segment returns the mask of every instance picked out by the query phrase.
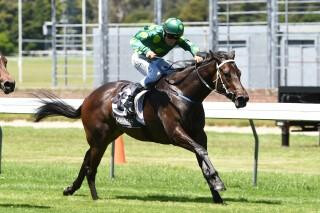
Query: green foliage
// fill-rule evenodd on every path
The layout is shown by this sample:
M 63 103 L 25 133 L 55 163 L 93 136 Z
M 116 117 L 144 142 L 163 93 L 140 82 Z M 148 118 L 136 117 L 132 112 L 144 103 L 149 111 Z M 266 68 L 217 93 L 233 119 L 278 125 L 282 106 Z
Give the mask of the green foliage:
M 17 1 L 12 1 L 0 0 L 0 33 L 1 31 L 0 40 L 0 51 L 4 54 L 12 54 L 17 48 L 17 39 L 18 38 L 17 31 L 18 33 L 17 16 L 18 13 L 17 8 Z
M 184 0 L 178 0 L 174 1 L 170 0 L 162 0 L 163 3 L 162 7 L 163 17 L 163 21 L 171 17 L 176 17 L 182 19 L 184 21 L 179 15 L 181 10 L 185 4 L 186 1 Z
M 51 20 L 51 9 L 50 0 L 28 0 L 23 2 L 23 36 L 26 40 L 26 38 L 33 39 L 44 39 L 44 36 L 42 32 L 42 27 L 45 22 Z M 26 50 L 41 49 L 45 48 L 43 43 L 24 43 L 24 45 L 23 49 Z
M 10 35 L 6 32 L 0 32 L 0 52 L 5 55 L 11 54 L 15 49 L 15 48 L 14 44 L 10 41 Z
M 184 21 L 207 21 L 208 19 L 208 1 L 206 0 L 189 0 L 188 2 L 183 5 L 181 10 L 179 13 L 179 17 Z
M 148 23 L 153 22 L 153 16 L 152 12 L 149 11 L 151 10 L 134 10 L 124 18 L 123 22 L 128 23 Z
M 115 0 L 111 0 L 110 3 L 109 7 L 110 15 L 111 22 L 116 23 L 122 23 L 122 22 L 126 23 L 147 22 L 149 22 L 147 23 L 153 22 L 153 1 L 145 0 L 125 0 L 121 1 Z

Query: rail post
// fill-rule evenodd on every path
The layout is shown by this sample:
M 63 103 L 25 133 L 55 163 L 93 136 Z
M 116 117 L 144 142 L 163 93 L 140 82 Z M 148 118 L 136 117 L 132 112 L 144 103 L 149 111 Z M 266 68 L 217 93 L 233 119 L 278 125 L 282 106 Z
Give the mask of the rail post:
M 254 152 L 254 161 L 253 178 L 253 186 L 257 186 L 257 180 L 258 166 L 258 162 L 259 146 L 259 138 L 257 133 L 256 130 L 254 123 L 252 119 L 249 119 L 249 121 L 254 137 L 255 141 Z
M 282 127 L 281 126 L 282 138 L 282 146 L 287 147 L 289 147 L 289 123 L 288 121 L 284 121 Z

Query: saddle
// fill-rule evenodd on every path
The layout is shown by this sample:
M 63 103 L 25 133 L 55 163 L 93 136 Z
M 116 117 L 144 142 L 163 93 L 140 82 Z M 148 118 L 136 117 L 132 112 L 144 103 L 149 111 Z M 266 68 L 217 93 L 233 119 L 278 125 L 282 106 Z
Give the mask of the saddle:
M 136 95 L 134 99 L 134 106 L 135 112 L 134 114 L 130 113 L 128 108 L 126 108 L 124 104 L 132 93 L 131 89 L 133 83 L 128 83 L 130 84 L 125 85 L 117 95 L 112 100 L 112 113 L 117 123 L 122 126 L 128 128 L 140 128 L 144 126 L 145 124 L 143 113 L 143 106 L 145 94 L 150 90 L 143 90 Z

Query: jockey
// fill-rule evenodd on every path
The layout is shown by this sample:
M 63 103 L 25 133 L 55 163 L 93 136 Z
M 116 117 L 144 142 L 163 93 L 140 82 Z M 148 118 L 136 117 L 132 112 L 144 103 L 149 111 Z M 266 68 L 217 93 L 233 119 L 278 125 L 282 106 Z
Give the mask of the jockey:
M 160 79 L 162 75 L 170 74 L 173 70 L 167 62 L 163 59 L 161 57 L 165 56 L 168 52 L 176 46 L 178 46 L 191 53 L 197 63 L 201 62 L 203 59 L 196 55 L 199 51 L 198 47 L 182 36 L 184 32 L 184 26 L 181 20 L 174 18 L 169 18 L 161 25 L 153 25 L 144 27 L 144 29 L 137 32 L 130 40 L 130 44 L 134 51 L 132 58 L 132 63 L 139 72 L 145 76 L 140 82 L 135 84 L 132 89 L 132 94 L 128 98 L 124 105 L 126 106 L 130 113 L 134 113 L 134 105 L 133 107 L 134 96 L 144 88 L 147 88 L 153 85 L 153 83 Z

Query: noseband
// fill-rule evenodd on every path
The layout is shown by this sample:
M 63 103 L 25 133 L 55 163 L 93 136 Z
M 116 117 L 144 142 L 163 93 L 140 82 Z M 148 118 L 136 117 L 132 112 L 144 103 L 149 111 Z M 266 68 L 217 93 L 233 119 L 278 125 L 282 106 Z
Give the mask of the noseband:
M 196 69 L 197 75 L 200 80 L 209 90 L 213 91 L 218 92 L 217 90 L 219 78 L 221 82 L 221 83 L 227 94 L 233 93 L 229 91 L 223 82 L 221 78 L 220 69 L 224 64 L 228 63 L 235 62 L 235 60 L 231 59 L 224 61 L 218 65 L 218 63 L 216 63 L 216 79 L 211 83 L 215 83 L 215 88 L 212 88 L 201 76 L 198 69 Z

